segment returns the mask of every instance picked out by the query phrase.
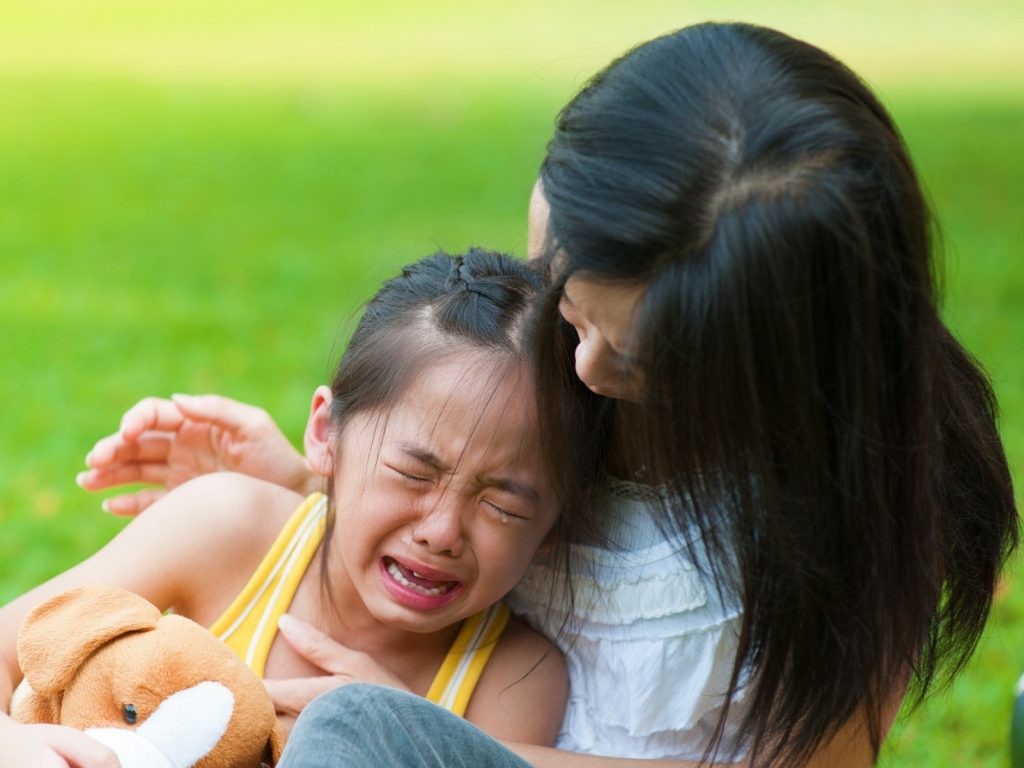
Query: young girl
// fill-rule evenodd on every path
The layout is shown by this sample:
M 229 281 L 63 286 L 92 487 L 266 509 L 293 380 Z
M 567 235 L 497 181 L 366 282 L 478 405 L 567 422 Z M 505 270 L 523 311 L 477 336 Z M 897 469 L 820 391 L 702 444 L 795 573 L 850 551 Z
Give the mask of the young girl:
M 346 668 L 329 670 L 345 677 L 384 683 L 425 696 L 501 738 L 549 745 L 557 733 L 568 692 L 563 662 L 546 640 L 513 619 L 499 600 L 516 584 L 539 547 L 552 535 L 559 509 L 542 463 L 531 373 L 522 352 L 525 315 L 540 278 L 520 263 L 497 254 L 475 251 L 460 257 L 437 255 L 418 262 L 387 283 L 369 304 L 329 387 L 316 389 L 304 442 L 311 469 L 327 481 L 326 494 L 303 495 L 241 475 L 213 474 L 178 487 L 91 558 L 0 609 L 0 697 L 6 705 L 19 676 L 15 645 L 18 628 L 27 611 L 50 595 L 82 583 L 102 583 L 123 587 L 210 627 L 262 677 L 296 678 L 324 672 L 301 653 L 312 629 L 283 615 L 311 624 L 354 652 Z M 0 720 L 5 766 L 77 765 L 83 768 L 108 764 L 109 753 L 77 732 L 57 727 L 21 726 L 2 715 Z

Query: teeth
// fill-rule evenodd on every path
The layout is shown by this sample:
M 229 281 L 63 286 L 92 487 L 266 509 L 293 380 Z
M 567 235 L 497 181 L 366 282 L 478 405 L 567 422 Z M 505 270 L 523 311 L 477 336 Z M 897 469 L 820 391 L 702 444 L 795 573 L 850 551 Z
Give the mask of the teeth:
M 406 587 L 422 594 L 431 595 L 438 595 L 445 594 L 451 589 L 451 583 L 445 583 L 441 587 L 433 588 L 426 588 L 407 579 L 396 562 L 392 560 L 387 567 L 388 573 L 399 583 Z M 413 575 L 419 578 L 427 578 L 418 573 L 413 571 Z

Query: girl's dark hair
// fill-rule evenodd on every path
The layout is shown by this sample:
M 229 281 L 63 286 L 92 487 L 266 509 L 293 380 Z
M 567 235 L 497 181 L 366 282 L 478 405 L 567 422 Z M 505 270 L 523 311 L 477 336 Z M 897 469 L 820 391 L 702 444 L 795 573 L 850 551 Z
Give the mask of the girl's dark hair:
M 373 411 L 384 412 L 395 404 L 418 374 L 447 357 L 469 349 L 479 352 L 493 363 L 495 388 L 504 375 L 515 375 L 517 368 L 532 369 L 532 314 L 544 281 L 536 269 L 508 255 L 475 248 L 457 256 L 439 252 L 404 267 L 400 275 L 387 281 L 369 301 L 338 364 L 332 380 L 332 418 L 337 436 L 354 415 Z M 576 497 L 579 488 L 589 484 L 572 470 L 549 482 L 559 498 Z M 575 397 L 575 390 L 559 385 L 556 408 L 561 418 L 578 413 L 581 421 L 587 412 Z M 583 525 L 570 514 L 560 514 L 555 525 L 555 541 L 569 541 L 565 531 Z M 329 597 L 328 568 L 329 547 L 321 547 L 323 588 Z M 328 516 L 324 540 L 329 541 L 335 522 L 333 503 Z M 567 571 L 568 546 L 556 548 L 559 556 L 565 559 L 563 571 Z M 591 430 L 577 427 L 572 434 L 581 438 Z M 561 347 L 569 349 L 571 342 L 567 334 L 561 338 Z
M 902 139 L 887 112 L 854 73 L 823 51 L 772 30 L 741 24 L 703 24 L 642 44 L 597 75 L 561 113 L 540 177 L 550 209 L 548 250 L 557 276 L 542 313 L 543 328 L 558 327 L 557 300 L 567 277 L 648 286 L 636 320 L 633 353 L 646 374 L 642 408 L 624 413 L 618 441 L 628 460 L 689 502 L 664 509 L 667 529 L 697 525 L 717 564 L 713 575 L 720 588 L 737 594 L 744 612 L 729 697 L 750 677 L 740 737 L 757 765 L 798 764 L 855 715 L 863 715 L 876 757 L 884 732 L 884 707 L 912 680 L 917 703 L 933 683 L 947 681 L 962 668 L 978 641 L 991 604 L 998 571 L 1018 539 L 1017 519 L 1007 462 L 997 433 L 995 402 L 987 378 L 938 317 L 932 268 L 929 213 Z M 540 333 L 536 363 L 545 411 L 558 406 L 546 394 L 559 391 L 563 373 L 553 354 L 560 345 Z M 712 759 L 723 735 L 724 713 L 704 759 Z
M 498 362 L 530 364 L 528 320 L 543 281 L 537 271 L 510 256 L 480 249 L 472 249 L 458 256 L 440 252 L 405 266 L 397 277 L 387 280 L 368 303 L 340 360 L 332 380 L 333 414 L 337 426 L 356 414 L 393 405 L 405 391 L 412 377 L 439 359 L 468 348 L 481 351 Z

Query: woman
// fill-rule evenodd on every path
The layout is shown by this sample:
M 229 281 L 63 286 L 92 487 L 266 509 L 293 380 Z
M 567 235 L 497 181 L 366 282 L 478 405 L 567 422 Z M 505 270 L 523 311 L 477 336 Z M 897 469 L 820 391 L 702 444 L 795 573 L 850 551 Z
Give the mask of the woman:
M 742 24 L 695 26 L 641 45 L 599 73 L 563 111 L 543 165 L 531 212 L 531 242 L 548 268 L 551 289 L 538 317 L 539 390 L 543 409 L 571 366 L 552 333 L 563 318 L 578 331 L 575 372 L 593 393 L 614 399 L 593 442 L 596 457 L 567 456 L 561 441 L 576 425 L 548 407 L 549 456 L 558 477 L 560 462 L 600 458 L 609 474 L 644 484 L 592 499 L 588 486 L 562 489 L 584 509 L 605 503 L 604 535 L 617 546 L 579 548 L 598 557 L 597 569 L 580 582 L 595 595 L 622 584 L 605 568 L 624 551 L 633 564 L 649 555 L 652 571 L 633 586 L 638 603 L 669 581 L 652 555 L 665 542 L 701 599 L 618 618 L 606 602 L 567 626 L 570 667 L 591 648 L 594 670 L 577 663 L 571 685 L 592 699 L 571 705 L 560 745 L 608 755 L 773 765 L 870 765 L 909 685 L 918 698 L 963 667 L 985 624 L 999 567 L 1017 542 L 1017 521 L 1009 472 L 995 426 L 993 396 L 983 373 L 942 324 L 934 295 L 928 213 L 905 148 L 888 114 L 854 74 L 822 51 L 773 31 Z M 286 765 L 522 765 L 520 758 L 421 705 L 380 689 L 351 685 L 316 701 L 300 720 Z M 169 480 L 179 442 L 136 442 L 148 430 L 179 429 L 179 439 L 210 429 L 221 463 L 296 483 L 302 466 L 261 415 L 208 401 L 144 402 L 126 416 L 123 432 L 96 447 L 84 485 L 94 489 L 124 478 Z M 617 766 L 623 761 L 513 746 L 531 764 Z M 558 628 L 559 609 L 544 611 L 540 581 L 516 594 L 516 607 L 544 628 Z M 629 663 L 600 645 L 614 636 L 653 650 Z M 628 713 L 664 700 L 660 727 L 649 733 Z M 642 675 L 653 695 L 633 694 L 615 669 Z M 618 723 L 601 720 L 617 707 L 627 711 Z M 661 633 L 666 618 L 684 644 Z M 322 638 L 309 641 L 317 654 L 331 647 Z M 705 670 L 690 691 L 690 669 Z M 148 478 L 138 459 L 159 467 Z M 710 628 L 718 640 L 700 647 Z

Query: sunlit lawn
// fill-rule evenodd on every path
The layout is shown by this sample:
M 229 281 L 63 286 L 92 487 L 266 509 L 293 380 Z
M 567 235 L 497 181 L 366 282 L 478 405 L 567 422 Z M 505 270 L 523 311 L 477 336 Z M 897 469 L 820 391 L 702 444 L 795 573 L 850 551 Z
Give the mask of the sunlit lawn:
M 679 19 L 669 3 L 650 3 L 629 14 L 618 5 L 568 3 L 557 9 L 531 0 L 521 17 L 464 3 L 392 3 L 373 13 L 340 3 L 256 4 L 154 3 L 146 17 L 139 4 L 49 2 L 30 13 L 1 2 L 10 23 L 0 31 L 0 403 L 0 603 L 92 552 L 120 527 L 72 482 L 92 441 L 113 429 L 123 409 L 145 394 L 217 391 L 264 404 L 297 439 L 313 387 L 325 379 L 345 323 L 374 286 L 400 264 L 432 250 L 480 244 L 524 254 L 525 203 L 556 111 L 585 75 L 635 40 L 709 14 L 754 18 L 806 35 L 848 57 L 879 86 L 903 128 L 942 222 L 947 265 L 947 317 L 995 379 L 1004 412 L 1004 438 L 1019 480 L 1024 462 L 1024 228 L 1024 76 L 1006 51 L 1016 17 L 1007 3 L 982 4 L 975 13 L 950 3 L 886 6 L 891 25 L 856 14 L 846 26 L 802 3 L 786 3 L 774 22 L 756 3 L 736 4 L 734 14 L 697 2 Z M 1024 665 L 1024 576 L 1012 575 L 975 662 L 951 691 L 900 721 L 883 760 L 886 767 L 1000 765 L 1004 758 L 1012 684 Z M 925 7 L 920 51 L 950 51 L 928 71 L 901 47 L 899 32 Z

